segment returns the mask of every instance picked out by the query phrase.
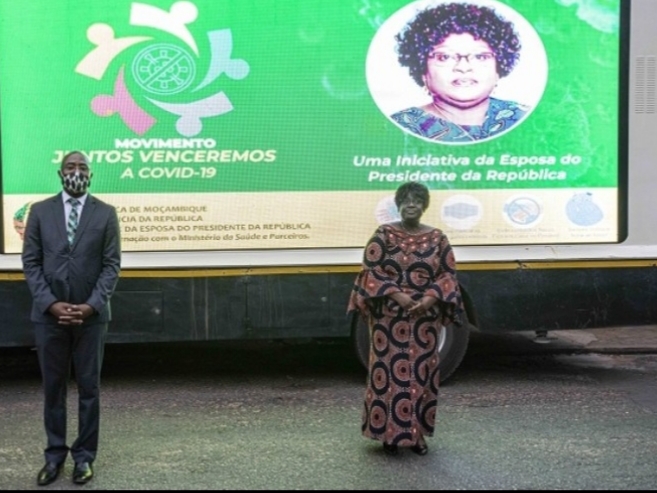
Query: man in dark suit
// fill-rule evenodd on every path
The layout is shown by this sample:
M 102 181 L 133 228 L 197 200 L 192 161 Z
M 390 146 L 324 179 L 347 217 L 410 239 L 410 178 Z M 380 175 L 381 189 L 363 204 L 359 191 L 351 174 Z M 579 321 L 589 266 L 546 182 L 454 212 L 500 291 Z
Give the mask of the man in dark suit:
M 41 487 L 56 480 L 70 451 L 75 464 L 72 481 L 78 484 L 87 483 L 93 476 L 92 464 L 96 458 L 99 430 L 99 393 L 104 344 L 110 313 L 109 301 L 119 278 L 121 256 L 119 223 L 115 208 L 88 194 L 87 190 L 92 176 L 86 156 L 77 150 L 64 156 L 59 173 L 64 190 L 55 196 L 32 205 L 25 231 L 22 258 L 24 273 L 33 298 L 31 319 L 35 327 L 35 337 L 45 396 L 44 417 L 47 440 L 45 455 L 46 464 L 38 474 L 37 482 Z M 72 362 L 78 393 L 78 435 L 69 449 L 66 442 L 66 394 Z

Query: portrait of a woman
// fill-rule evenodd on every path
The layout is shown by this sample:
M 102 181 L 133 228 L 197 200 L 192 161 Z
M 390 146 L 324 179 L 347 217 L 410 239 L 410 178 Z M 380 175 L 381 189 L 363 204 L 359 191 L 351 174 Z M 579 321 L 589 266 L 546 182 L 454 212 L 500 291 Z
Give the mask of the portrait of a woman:
M 412 79 L 427 92 L 427 103 L 402 110 L 391 115 L 392 120 L 408 131 L 430 140 L 453 143 L 466 143 L 484 140 L 506 131 L 524 118 L 530 108 L 517 102 L 499 99 L 491 96 L 499 80 L 512 72 L 520 56 L 521 42 L 513 24 L 489 7 L 465 3 L 445 3 L 422 10 L 396 36 L 399 65 L 407 68 Z

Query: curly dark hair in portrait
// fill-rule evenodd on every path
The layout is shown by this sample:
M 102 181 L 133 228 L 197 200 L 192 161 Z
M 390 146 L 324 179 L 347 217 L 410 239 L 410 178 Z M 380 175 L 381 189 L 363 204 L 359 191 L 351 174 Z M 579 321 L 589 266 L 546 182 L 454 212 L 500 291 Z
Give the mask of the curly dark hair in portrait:
M 409 68 L 409 73 L 419 86 L 424 86 L 422 76 L 426 73 L 428 56 L 436 45 L 441 44 L 450 34 L 471 34 L 475 39 L 485 41 L 494 50 L 498 75 L 502 78 L 511 72 L 518 60 L 521 47 L 520 41 L 512 23 L 500 17 L 492 8 L 463 3 L 449 3 L 436 6 L 420 12 L 395 38 L 398 44 L 397 50 L 399 63 Z
M 399 187 L 396 191 L 395 196 L 395 205 L 399 208 L 401 204 L 409 195 L 413 194 L 422 200 L 424 211 L 428 208 L 430 201 L 430 196 L 428 188 L 423 184 L 416 182 L 407 182 Z

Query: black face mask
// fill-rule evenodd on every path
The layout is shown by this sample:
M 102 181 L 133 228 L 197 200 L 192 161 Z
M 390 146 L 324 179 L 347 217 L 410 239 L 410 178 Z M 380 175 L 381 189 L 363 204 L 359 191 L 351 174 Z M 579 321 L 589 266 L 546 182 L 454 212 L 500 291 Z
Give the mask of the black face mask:
M 78 171 L 68 174 L 60 173 L 60 175 L 62 184 L 65 191 L 70 194 L 76 195 L 85 193 L 90 185 L 90 176 L 83 174 Z

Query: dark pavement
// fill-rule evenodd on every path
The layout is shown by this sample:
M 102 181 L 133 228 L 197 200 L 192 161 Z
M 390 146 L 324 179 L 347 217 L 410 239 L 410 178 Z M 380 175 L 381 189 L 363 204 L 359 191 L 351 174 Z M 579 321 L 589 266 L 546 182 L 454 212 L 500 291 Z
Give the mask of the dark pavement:
M 534 333 L 497 335 L 475 334 L 463 364 L 441 389 L 436 435 L 428 440 L 430 454 L 421 458 L 405 450 L 397 458 L 386 457 L 378 443 L 362 438 L 359 429 L 365 375 L 346 341 L 323 341 L 301 344 L 255 342 L 125 345 L 107 346 L 102 388 L 101 448 L 96 465 L 96 477 L 83 489 L 308 489 L 313 490 L 334 489 L 655 489 L 657 485 L 657 327 L 549 332 L 547 342 L 534 343 Z M 73 465 L 69 460 L 61 477 L 49 487 L 37 488 L 35 479 L 42 462 L 44 435 L 41 422 L 42 397 L 35 352 L 26 349 L 0 351 L 0 489 L 78 489 L 70 482 Z M 75 387 L 69 389 L 70 435 L 76 427 Z
M 537 337 L 536 333 L 532 331 L 510 333 L 497 335 L 479 334 L 475 336 L 476 344 L 492 339 L 497 340 L 500 345 L 502 340 L 508 341 L 507 347 L 520 351 L 531 351 L 533 345 L 544 346 L 541 348 L 533 347 L 538 351 L 593 353 L 620 354 L 657 353 L 657 325 L 622 327 L 598 329 L 563 330 L 549 331 L 546 337 Z

